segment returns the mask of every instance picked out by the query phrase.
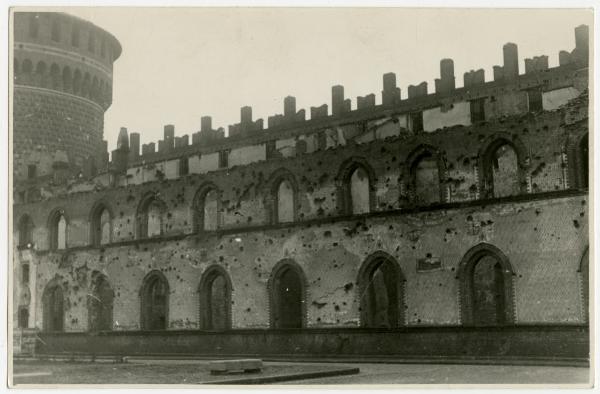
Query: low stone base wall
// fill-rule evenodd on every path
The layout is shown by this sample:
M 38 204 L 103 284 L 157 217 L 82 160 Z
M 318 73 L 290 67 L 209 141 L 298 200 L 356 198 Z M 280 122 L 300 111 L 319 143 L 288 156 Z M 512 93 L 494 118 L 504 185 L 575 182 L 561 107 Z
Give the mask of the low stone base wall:
M 214 332 L 191 330 L 169 331 L 134 331 L 87 333 L 40 333 L 36 351 L 41 354 L 82 353 L 101 355 L 117 354 L 124 355 L 172 355 L 223 356 L 264 356 L 356 357 L 361 356 L 455 358 L 475 357 L 540 358 L 548 359 L 571 358 L 583 360 L 589 359 L 589 330 L 587 326 L 534 326 L 494 327 L 409 327 L 391 330 L 348 328 L 273 330 L 234 330 L 223 332 Z

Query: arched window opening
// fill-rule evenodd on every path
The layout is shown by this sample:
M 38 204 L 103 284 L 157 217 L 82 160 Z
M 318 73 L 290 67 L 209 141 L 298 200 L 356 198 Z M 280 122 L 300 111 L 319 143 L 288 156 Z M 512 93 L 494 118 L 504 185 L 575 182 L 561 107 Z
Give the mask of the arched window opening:
M 112 224 L 110 211 L 102 204 L 100 204 L 93 209 L 91 220 L 91 245 L 98 246 L 109 244 L 111 242 Z
M 415 160 L 411 167 L 412 188 L 414 192 L 414 203 L 424 205 L 441 202 L 440 176 L 437 158 L 429 152 L 427 151 Z
M 43 294 L 43 325 L 44 331 L 53 332 L 61 332 L 64 328 L 64 298 L 63 291 L 59 284 L 55 283 L 47 286 Z
M 350 205 L 352 214 L 359 214 L 368 213 L 370 210 L 370 187 L 368 174 L 363 167 L 359 166 L 351 173 L 349 180 L 350 184 Z
M 82 81 L 81 80 L 82 78 L 81 73 L 79 70 L 75 70 L 74 74 L 73 83 L 72 89 L 74 94 L 79 94 L 81 89 L 81 85 Z
M 471 249 L 462 260 L 459 275 L 461 282 L 461 309 L 463 324 L 479 326 L 499 326 L 513 323 L 512 278 L 513 272 L 506 256 L 495 247 L 485 244 L 481 244 Z
M 300 328 L 304 327 L 305 304 L 305 281 L 301 268 L 294 263 L 285 261 L 278 264 L 275 268 L 269 283 L 271 302 L 271 328 Z
M 404 277 L 398 264 L 392 257 L 379 251 L 367 259 L 363 265 L 359 274 L 358 282 L 360 290 L 361 325 L 365 327 L 378 328 L 394 328 L 404 324 Z
M 581 182 L 582 188 L 587 189 L 589 186 L 589 152 L 588 133 L 581 139 L 579 148 L 581 160 Z
M 56 90 L 60 90 L 61 88 L 61 79 L 60 70 L 59 66 L 55 63 L 53 63 L 50 68 L 50 78 L 52 86 L 52 88 Z
M 81 95 L 85 97 L 89 97 L 90 91 L 91 78 L 89 74 L 87 73 L 85 73 L 81 90 Z
M 61 37 L 60 25 L 58 20 L 54 19 L 52 22 L 51 33 L 51 39 L 56 42 L 59 42 Z
M 69 67 L 64 67 L 62 76 L 63 84 L 63 90 L 67 92 L 71 92 L 72 84 L 72 80 L 71 71 Z
M 526 183 L 523 172 L 520 168 L 525 153 L 522 144 L 512 142 L 504 138 L 500 138 L 489 144 L 484 152 L 480 154 L 480 162 L 482 173 L 482 177 L 480 185 L 484 198 L 498 198 L 516 195 L 525 192 Z
M 160 236 L 162 232 L 162 206 L 159 201 L 154 201 L 149 204 L 147 212 L 147 237 Z
M 286 180 L 284 180 L 279 183 L 277 190 L 276 200 L 277 202 L 277 212 L 276 219 L 277 217 L 277 222 L 281 223 L 294 222 L 294 190 L 290 182 Z
M 219 224 L 219 193 L 215 186 L 211 184 L 206 184 L 208 185 L 201 186 L 195 196 L 193 205 L 194 227 L 194 232 L 205 232 L 218 230 Z
M 26 84 L 28 84 L 32 82 L 32 77 L 33 67 L 32 63 L 29 59 L 25 59 L 22 64 L 22 81 Z
M 27 246 L 33 243 L 33 233 L 34 225 L 32 219 L 28 215 L 24 215 L 19 222 L 19 233 L 18 246 Z
M 144 330 L 163 330 L 167 329 L 168 304 L 169 296 L 169 286 L 165 276 L 158 272 L 154 272 L 149 274 L 145 281 L 141 293 L 141 328 Z
M 113 307 L 114 293 L 107 279 L 104 275 L 100 275 L 92 282 L 92 290 L 88 300 L 88 327 L 90 331 L 105 331 L 112 330 L 113 326 Z
M 39 61 L 36 66 L 36 68 L 35 72 L 38 82 L 40 86 L 45 87 L 47 85 L 46 74 L 46 63 L 42 61 Z
M 49 220 L 49 232 L 50 240 L 49 245 L 51 250 L 62 250 L 66 249 L 67 235 L 67 221 L 64 215 L 61 210 L 56 210 L 51 216 Z
M 226 330 L 231 328 L 231 283 L 227 274 L 221 267 L 214 266 L 208 269 L 203 276 L 199 287 L 200 303 L 200 328 L 207 330 Z
M 148 238 L 163 235 L 163 218 L 166 208 L 164 203 L 154 195 L 148 195 L 140 204 L 137 215 L 138 225 L 138 238 Z

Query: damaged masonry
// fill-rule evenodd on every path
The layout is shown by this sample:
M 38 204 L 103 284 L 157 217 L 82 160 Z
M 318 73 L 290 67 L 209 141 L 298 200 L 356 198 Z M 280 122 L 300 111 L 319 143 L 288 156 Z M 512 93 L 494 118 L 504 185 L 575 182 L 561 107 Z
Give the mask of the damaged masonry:
M 294 96 L 284 98 L 283 113 L 254 121 L 251 107 L 242 107 L 240 122 L 225 128 L 214 128 L 210 117 L 202 117 L 199 132 L 176 137 L 174 125 L 165 125 L 163 140 L 141 144 L 142 136 L 122 128 L 110 158 L 103 137 L 103 117 L 112 100 L 112 70 L 122 51 L 117 38 L 90 23 L 62 13 L 15 13 L 13 209 L 14 237 L 13 317 L 15 353 L 87 352 L 97 354 L 149 353 L 342 355 L 588 357 L 588 26 L 575 27 L 575 49 L 559 52 L 560 65 L 549 68 L 547 55 L 525 60 L 525 70 L 520 70 L 517 44 L 509 43 L 502 48 L 504 60 L 487 82 L 483 69 L 464 72 L 462 88 L 457 86 L 453 60 L 444 58 L 432 93 L 425 82 L 410 85 L 404 98 L 393 73 L 384 74 L 380 105 L 374 94 L 358 97 L 355 111 L 340 85 L 332 86 L 331 107 L 325 104 L 298 110 Z

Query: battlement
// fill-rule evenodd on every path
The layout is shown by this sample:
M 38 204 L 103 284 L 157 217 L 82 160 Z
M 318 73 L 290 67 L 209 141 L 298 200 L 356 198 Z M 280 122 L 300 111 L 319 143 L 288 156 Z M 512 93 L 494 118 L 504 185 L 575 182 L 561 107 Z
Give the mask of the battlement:
M 296 110 L 296 99 L 290 95 L 284 99 L 283 114 L 275 114 L 267 118 L 267 129 L 264 128 L 263 119 L 253 120 L 251 106 L 241 107 L 239 123 L 228 126 L 228 136 L 225 137 L 223 128 L 213 129 L 211 118 L 206 116 L 202 118 L 200 131 L 192 134 L 191 143 L 187 135 L 175 137 L 173 124 L 165 126 L 164 139 L 155 143 L 142 144 L 141 155 L 139 151 L 140 135 L 132 132 L 130 148 L 128 153 L 129 165 L 145 163 L 198 153 L 214 152 L 236 146 L 253 144 L 280 138 L 286 138 L 310 130 L 354 122 L 392 113 L 412 113 L 429 109 L 441 105 L 442 99 L 446 104 L 458 100 L 473 100 L 490 95 L 496 89 L 501 86 L 512 86 L 516 89 L 526 89 L 542 85 L 544 80 L 552 79 L 547 75 L 540 79 L 540 73 L 563 73 L 587 67 L 589 54 L 588 43 L 589 28 L 583 24 L 575 29 L 575 47 L 571 52 L 559 51 L 559 67 L 548 68 L 548 56 L 543 55 L 525 59 L 525 72 L 520 74 L 517 44 L 508 43 L 503 46 L 503 64 L 494 66 L 493 80 L 486 82 L 484 69 L 466 71 L 463 75 L 463 87 L 456 87 L 454 61 L 448 58 L 440 60 L 440 75 L 435 80 L 435 93 L 428 92 L 428 83 L 424 82 L 408 86 L 407 98 L 403 98 L 396 82 L 396 74 L 391 72 L 383 75 L 383 88 L 381 92 L 381 104 L 377 105 L 375 93 L 357 97 L 355 111 L 351 107 L 351 100 L 344 95 L 344 86 L 334 85 L 331 90 L 331 114 L 328 104 L 310 107 L 310 119 L 306 119 L 306 110 Z

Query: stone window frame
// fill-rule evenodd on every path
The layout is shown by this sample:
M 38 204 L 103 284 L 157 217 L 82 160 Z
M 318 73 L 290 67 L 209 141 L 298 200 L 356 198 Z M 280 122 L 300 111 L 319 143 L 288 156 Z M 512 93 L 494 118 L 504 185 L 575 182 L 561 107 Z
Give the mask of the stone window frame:
M 369 163 L 367 159 L 361 156 L 352 156 L 344 161 L 340 166 L 335 180 L 337 192 L 337 205 L 338 211 L 343 215 L 353 215 L 351 192 L 351 177 L 356 169 L 361 168 L 364 170 L 368 177 L 369 185 L 369 213 L 376 211 L 376 189 L 375 184 L 377 180 L 376 174 L 373 168 Z
M 229 273 L 220 265 L 215 264 L 208 267 L 202 274 L 197 290 L 199 303 L 198 328 L 204 330 L 216 330 L 213 328 L 208 327 L 208 318 L 207 314 L 208 308 L 213 309 L 212 305 L 208 305 L 208 295 L 211 289 L 210 286 L 217 277 L 221 276 L 225 279 L 226 293 L 226 298 L 225 303 L 227 307 L 226 316 L 226 330 L 230 330 L 232 327 L 232 310 L 231 303 L 233 292 L 233 288 L 231 279 Z
M 301 329 L 307 328 L 307 323 L 308 319 L 307 312 L 308 288 L 308 281 L 303 269 L 297 262 L 288 258 L 286 258 L 279 261 L 273 268 L 267 283 L 269 319 L 269 327 L 272 329 L 280 329 L 280 327 L 275 327 L 276 315 L 279 305 L 279 301 L 276 293 L 277 285 L 279 278 L 286 268 L 294 271 L 300 279 L 301 289 Z
M 457 280 L 459 280 L 459 296 L 460 316 L 462 325 L 471 327 L 476 326 L 474 319 L 473 292 L 473 273 L 476 263 L 478 263 L 482 257 L 489 255 L 493 256 L 501 264 L 504 280 L 504 303 L 505 307 L 504 326 L 510 326 L 516 324 L 516 315 L 514 288 L 513 278 L 516 274 L 507 256 L 497 247 L 491 244 L 482 242 L 470 248 L 464 255 L 459 264 Z
M 111 321 L 114 321 L 114 308 L 115 292 L 113 287 L 105 274 L 98 273 L 90 282 L 90 292 L 88 293 L 87 308 L 88 317 L 87 322 L 88 326 L 88 331 L 92 332 L 96 332 L 98 330 L 93 330 L 91 321 L 92 317 L 91 310 L 93 297 L 96 298 L 97 290 L 101 283 L 106 283 L 112 292 L 113 296 L 113 303 L 111 313 Z
M 103 246 L 101 243 L 102 231 L 101 226 L 99 234 L 97 231 L 97 225 L 101 225 L 101 217 L 104 210 L 108 211 L 109 217 L 109 227 L 110 227 L 108 244 L 113 243 L 113 224 L 114 216 L 113 211 L 111 207 L 104 198 L 96 202 L 95 202 L 90 212 L 88 221 L 89 225 L 89 244 L 95 247 L 99 247 Z
M 204 230 L 204 208 L 206 196 L 210 191 L 215 191 L 217 196 L 217 230 L 222 226 L 222 217 L 221 213 L 222 207 L 221 191 L 215 183 L 209 181 L 203 183 L 197 190 L 192 201 L 192 214 L 193 232 L 197 234 L 205 233 L 214 231 L 216 230 Z
M 164 330 L 168 330 L 169 326 L 170 286 L 168 280 L 162 271 L 155 269 L 147 274 L 142 281 L 139 292 L 140 306 L 140 330 L 149 330 L 148 325 L 148 316 L 146 316 L 146 310 L 148 300 L 146 298 L 148 287 L 156 280 L 162 281 L 165 287 L 165 326 Z
M 293 222 L 298 222 L 299 194 L 299 188 L 295 177 L 292 172 L 285 168 L 279 168 L 272 173 L 267 182 L 264 192 L 264 205 L 266 209 L 267 217 L 267 222 L 274 225 L 279 224 L 278 195 L 279 187 L 283 181 L 287 181 L 292 188 L 293 196 Z
M 398 277 L 396 282 L 397 286 L 397 320 L 392 328 L 402 327 L 406 325 L 406 305 L 405 300 L 406 290 L 405 288 L 406 278 L 402 269 L 396 258 L 384 251 L 376 251 L 367 256 L 361 265 L 358 273 L 356 283 L 358 287 L 358 291 L 357 295 L 359 298 L 358 302 L 360 307 L 360 326 L 369 328 L 371 326 L 370 322 L 369 309 L 368 303 L 369 303 L 368 297 L 365 297 L 368 287 L 369 280 L 368 280 L 375 268 L 379 266 L 379 261 L 384 260 L 391 262 L 397 271 L 396 273 Z
M 478 153 L 478 165 L 479 169 L 478 173 L 479 177 L 478 182 L 479 187 L 480 199 L 494 199 L 493 180 L 493 170 L 492 155 L 501 147 L 508 144 L 514 151 L 517 157 L 517 167 L 519 187 L 520 194 L 527 194 L 528 190 L 527 171 L 530 165 L 530 161 L 527 149 L 519 137 L 515 135 L 510 135 L 506 133 L 494 133 L 486 138 L 486 140 L 482 143 Z
M 42 328 L 44 332 L 64 332 L 65 330 L 66 315 L 65 310 L 66 303 L 65 300 L 65 290 L 62 285 L 60 278 L 56 277 L 46 284 L 42 293 Z M 60 289 L 62 297 L 62 330 L 50 330 L 49 325 L 49 311 L 47 307 L 48 298 L 50 295 L 49 291 L 56 288 Z
M 577 273 L 579 273 L 580 279 L 581 308 L 582 318 L 583 322 L 589 324 L 590 321 L 589 316 L 589 311 L 590 307 L 589 302 L 590 289 L 589 278 L 589 245 L 586 246 L 581 256 Z
M 58 225 L 61 215 L 65 220 L 65 250 L 69 249 L 69 226 L 70 220 L 64 209 L 59 207 L 52 210 L 49 215 L 47 223 L 48 235 L 48 250 L 55 251 L 59 250 L 63 250 L 58 248 Z
M 428 155 L 436 159 L 437 164 L 439 183 L 439 199 L 438 203 L 443 203 L 447 202 L 446 193 L 447 189 L 446 182 L 446 167 L 442 153 L 438 148 L 430 144 L 424 144 L 426 143 L 418 145 L 410 151 L 405 161 L 403 169 L 404 174 L 403 179 L 407 179 L 406 186 L 406 190 L 405 194 L 411 204 L 417 204 L 416 197 L 416 166 L 420 161 Z
M 158 193 L 154 192 L 147 192 L 141 200 L 136 211 L 136 239 L 148 239 L 163 236 L 165 232 L 164 229 L 164 217 L 167 210 L 167 205 L 163 200 L 159 198 Z M 160 225 L 160 234 L 150 237 L 148 234 L 148 209 L 153 202 L 157 202 L 161 210 Z
M 35 228 L 34 222 L 29 214 L 25 213 L 26 214 L 22 214 L 18 222 L 18 247 L 24 247 L 28 244 L 33 244 L 33 232 Z

